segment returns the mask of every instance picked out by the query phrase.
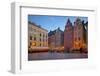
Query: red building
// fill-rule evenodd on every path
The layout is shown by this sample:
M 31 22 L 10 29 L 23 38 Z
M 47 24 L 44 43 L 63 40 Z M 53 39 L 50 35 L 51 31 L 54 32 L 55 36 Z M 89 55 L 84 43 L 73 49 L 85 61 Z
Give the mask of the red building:
M 73 46 L 73 27 L 71 22 L 70 19 L 68 19 L 66 25 L 65 24 L 64 37 L 64 48 L 66 52 L 70 52 L 72 50 Z
M 77 52 L 75 51 L 80 52 L 78 51 L 82 52 L 85 51 L 83 52 L 87 52 L 87 44 L 88 40 L 87 35 L 88 30 L 87 25 L 88 27 L 88 22 L 84 23 L 85 22 L 80 20 L 82 19 L 78 18 L 77 18 L 74 23 L 74 24 L 73 26 L 71 22 L 68 18 L 66 25 L 65 24 L 64 37 L 64 50 L 67 52 Z

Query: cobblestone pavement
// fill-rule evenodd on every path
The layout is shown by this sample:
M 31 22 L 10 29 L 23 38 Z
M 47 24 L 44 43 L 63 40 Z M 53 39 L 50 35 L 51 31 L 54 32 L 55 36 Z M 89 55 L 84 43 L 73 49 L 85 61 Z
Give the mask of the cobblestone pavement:
M 60 53 L 54 52 L 56 53 L 46 52 L 42 52 L 40 53 L 29 53 L 28 56 L 28 60 L 45 60 L 58 59 L 75 59 L 84 58 L 88 58 L 88 54 L 82 53 Z

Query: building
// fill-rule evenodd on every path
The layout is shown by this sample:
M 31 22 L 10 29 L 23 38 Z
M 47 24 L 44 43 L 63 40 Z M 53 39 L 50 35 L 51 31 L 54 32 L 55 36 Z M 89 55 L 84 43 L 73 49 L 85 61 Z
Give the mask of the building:
M 77 18 L 74 24 L 74 44 L 73 48 L 75 49 L 79 49 L 87 47 L 86 46 L 86 41 L 85 43 L 86 39 L 85 40 L 86 36 L 86 34 L 85 36 L 86 32 L 86 31 L 84 27 L 84 23 L 83 25 L 82 22 L 80 18 Z
M 53 31 L 50 31 L 48 34 L 48 44 L 50 48 L 50 50 L 59 51 L 63 51 L 64 47 L 64 42 L 63 44 L 64 40 L 63 42 L 64 38 L 64 35 L 62 30 L 58 27 L 59 28 Z
M 86 53 L 88 46 L 87 48 L 88 40 L 88 22 L 84 23 L 84 21 L 80 21 L 82 20 L 78 17 L 75 21 L 73 25 L 72 24 L 70 20 L 68 18 L 66 25 L 65 24 L 64 37 L 64 50 L 68 52 L 72 52 L 75 51 L 73 52 L 78 51 L 83 51 L 81 50 L 86 49 L 84 50 Z
M 88 43 L 88 20 L 85 24 L 84 21 L 82 21 L 82 23 L 84 27 L 84 40 L 87 45 Z
M 71 22 L 70 19 L 68 19 L 66 25 L 65 24 L 64 37 L 64 50 L 67 52 L 71 51 L 73 47 L 73 27 Z
M 31 48 L 31 51 L 40 51 L 41 49 L 41 52 L 44 47 L 45 49 L 48 48 L 48 31 L 40 26 L 35 24 L 36 23 L 28 22 L 28 49 L 30 50 Z
M 84 30 L 83 36 L 84 34 L 84 39 L 85 49 L 87 50 L 88 48 L 88 20 L 85 24 L 84 21 L 82 21 L 83 26 Z M 89 51 L 85 51 L 87 52 Z

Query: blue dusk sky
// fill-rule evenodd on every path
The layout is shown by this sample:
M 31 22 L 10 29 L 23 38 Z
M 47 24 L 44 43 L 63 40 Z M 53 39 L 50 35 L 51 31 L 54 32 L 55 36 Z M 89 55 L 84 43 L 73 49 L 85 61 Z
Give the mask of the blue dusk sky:
M 59 26 L 61 30 L 64 31 L 66 22 L 67 22 L 68 18 L 69 18 L 72 23 L 72 25 L 75 21 L 77 17 L 77 16 L 54 16 L 40 15 L 28 15 L 28 21 L 29 21 L 41 26 L 43 28 L 47 30 L 48 30 L 48 33 L 51 29 L 52 31 L 58 28 Z M 88 21 L 88 17 L 80 17 L 78 16 L 81 20 L 84 20 L 84 22 Z

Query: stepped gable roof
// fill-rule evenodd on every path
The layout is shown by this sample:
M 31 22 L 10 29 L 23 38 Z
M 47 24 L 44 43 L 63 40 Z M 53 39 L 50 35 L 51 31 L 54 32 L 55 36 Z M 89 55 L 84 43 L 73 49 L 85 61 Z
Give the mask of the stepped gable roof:
M 72 27 L 72 24 L 69 18 L 68 17 L 67 22 L 65 26 L 65 27 L 70 26 Z
M 54 34 L 59 31 L 62 32 L 63 32 L 60 28 L 59 26 L 58 28 L 53 31 L 50 30 L 49 34 L 48 32 L 48 36 L 56 35 Z
M 55 34 L 56 30 L 52 31 L 51 30 L 48 34 L 48 36 L 51 36 Z
M 78 17 L 77 17 L 75 22 L 76 24 L 81 23 L 82 23 L 81 19 Z

